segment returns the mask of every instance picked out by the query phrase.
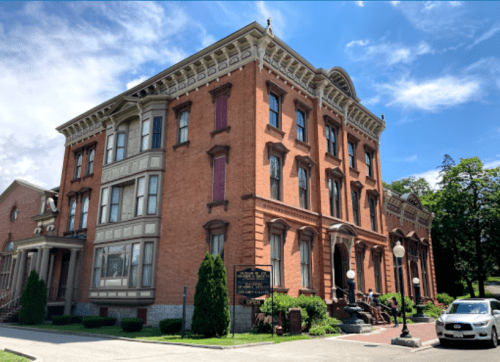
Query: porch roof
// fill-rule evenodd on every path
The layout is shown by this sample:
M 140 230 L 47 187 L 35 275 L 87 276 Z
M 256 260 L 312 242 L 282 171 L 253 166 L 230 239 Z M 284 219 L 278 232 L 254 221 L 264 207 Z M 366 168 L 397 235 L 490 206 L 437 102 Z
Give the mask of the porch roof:
M 23 250 L 41 247 L 57 248 L 74 249 L 83 249 L 86 239 L 82 239 L 62 237 L 56 236 L 38 235 L 33 237 L 13 241 L 16 246 L 18 251 Z

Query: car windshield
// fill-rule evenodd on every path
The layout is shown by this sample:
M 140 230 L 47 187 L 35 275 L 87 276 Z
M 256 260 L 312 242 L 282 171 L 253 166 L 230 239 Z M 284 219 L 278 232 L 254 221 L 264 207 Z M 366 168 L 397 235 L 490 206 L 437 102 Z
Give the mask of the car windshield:
M 455 303 L 453 304 L 452 304 L 450 309 L 448 313 L 451 314 L 487 314 L 488 312 L 488 307 L 486 303 Z

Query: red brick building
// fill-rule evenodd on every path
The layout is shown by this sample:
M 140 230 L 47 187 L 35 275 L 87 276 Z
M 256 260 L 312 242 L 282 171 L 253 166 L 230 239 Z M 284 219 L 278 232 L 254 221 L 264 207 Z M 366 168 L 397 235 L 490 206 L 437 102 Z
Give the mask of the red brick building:
M 358 290 L 365 293 L 370 288 L 383 293 L 395 291 L 392 244 L 399 237 L 413 253 L 405 265 L 405 277 L 418 275 L 427 281 L 426 297 L 432 298 L 435 293 L 430 226 L 432 217 L 414 195 L 400 195 L 382 188 L 379 140 L 386 123 L 361 104 L 349 75 L 341 68 L 317 69 L 274 35 L 271 28 L 252 23 L 155 76 L 58 127 L 66 137 L 66 149 L 59 196 L 60 215 L 57 219 L 57 236 L 81 243 L 70 256 L 70 270 L 81 264 L 75 272 L 79 282 L 74 313 L 142 317 L 155 326 L 162 318 L 179 318 L 181 311 L 183 285 L 188 285 L 188 301 L 191 313 L 198 268 L 206 252 L 221 253 L 228 272 L 228 285 L 232 286 L 234 264 L 272 264 L 276 272 L 273 279 L 275 290 L 295 296 L 316 294 L 329 302 L 343 296 L 338 289 L 346 286 L 345 273 L 348 269 L 356 270 Z M 238 304 L 240 328 L 249 327 L 251 308 Z

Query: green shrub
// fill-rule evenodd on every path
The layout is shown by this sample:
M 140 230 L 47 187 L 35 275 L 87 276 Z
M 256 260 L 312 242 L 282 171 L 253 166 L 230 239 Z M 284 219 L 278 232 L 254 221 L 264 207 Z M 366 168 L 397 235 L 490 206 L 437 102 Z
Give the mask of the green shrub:
M 140 318 L 123 318 L 120 323 L 121 323 L 121 327 L 123 331 L 128 332 L 137 332 L 142 330 L 143 326 L 143 320 Z
M 182 319 L 164 319 L 159 322 L 159 326 L 162 334 L 177 334 L 181 332 L 182 326 Z
M 309 334 L 312 335 L 318 336 L 321 335 L 325 335 L 326 333 L 325 327 L 321 326 L 314 326 L 316 327 L 312 327 L 309 331 Z
M 227 285 L 227 273 L 224 264 L 220 255 L 216 256 L 214 264 L 214 283 L 213 300 L 208 302 L 214 303 L 215 315 L 215 325 L 217 336 L 223 336 L 228 334 L 231 322 L 229 307 L 229 297 Z
M 342 322 L 335 318 L 330 317 L 326 317 L 326 318 L 319 320 L 315 320 L 310 329 L 310 331 L 317 328 L 322 328 L 324 329 L 326 333 L 340 333 L 340 328 L 339 324 L 343 323 Z
M 21 324 L 41 324 L 45 319 L 45 310 L 47 302 L 47 289 L 43 280 L 39 280 L 39 276 L 35 270 L 32 270 L 25 285 L 21 298 L 21 309 L 18 316 Z
M 450 305 L 454 300 L 454 298 L 446 293 L 438 293 L 440 294 L 436 294 L 435 297 L 438 301 L 438 302 L 443 304 L 446 305 Z
M 412 320 L 407 318 L 406 323 L 409 324 L 415 324 Z M 402 317 L 398 317 L 398 320 L 401 325 L 403 323 L 403 319 Z
M 379 300 L 380 302 L 387 306 L 390 306 L 388 302 L 388 300 L 394 296 L 395 296 L 397 301 L 398 301 L 398 308 L 402 313 L 402 305 L 401 294 L 399 293 L 390 293 L 379 296 Z M 405 296 L 405 309 L 407 317 L 415 313 L 413 309 L 413 301 L 407 296 Z
M 307 328 L 311 326 L 313 322 L 317 320 L 321 320 L 325 318 L 327 314 L 327 307 L 325 302 L 318 296 L 310 296 L 300 295 L 297 299 L 297 306 L 301 308 L 307 312 L 307 319 L 302 318 L 305 323 Z
M 192 331 L 196 334 L 202 335 L 207 338 L 215 337 L 217 335 L 215 311 L 215 307 L 213 299 L 214 283 L 214 259 L 212 255 L 207 252 L 198 272 L 198 281 L 195 289 L 194 304 L 194 312 L 192 320 Z
M 82 323 L 82 321 L 83 317 L 81 316 L 75 316 L 74 315 L 70 316 L 71 318 L 71 323 Z
M 435 305 L 431 302 L 429 302 L 425 305 L 425 309 L 422 311 L 426 314 L 431 317 L 433 317 L 437 319 L 440 315 L 443 309 Z
M 52 324 L 55 325 L 65 325 L 73 323 L 72 320 L 72 316 L 65 315 L 63 316 L 53 316 L 52 319 Z
M 117 318 L 111 317 L 105 317 L 91 316 L 89 317 L 84 317 L 82 320 L 82 324 L 83 324 L 85 328 L 99 328 L 105 326 L 113 326 L 116 324 Z

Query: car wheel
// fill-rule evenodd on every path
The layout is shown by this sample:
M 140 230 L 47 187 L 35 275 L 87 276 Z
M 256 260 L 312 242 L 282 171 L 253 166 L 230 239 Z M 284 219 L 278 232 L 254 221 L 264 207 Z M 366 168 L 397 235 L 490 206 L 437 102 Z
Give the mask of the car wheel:
M 440 345 L 444 347 L 449 346 L 450 342 L 449 340 L 443 339 L 439 339 Z
M 492 328 L 491 336 L 490 347 L 492 348 L 496 348 L 498 345 L 498 336 L 495 328 Z

